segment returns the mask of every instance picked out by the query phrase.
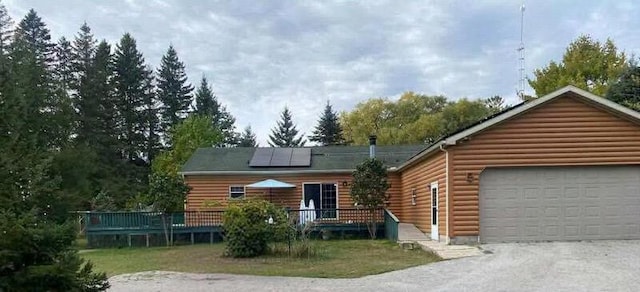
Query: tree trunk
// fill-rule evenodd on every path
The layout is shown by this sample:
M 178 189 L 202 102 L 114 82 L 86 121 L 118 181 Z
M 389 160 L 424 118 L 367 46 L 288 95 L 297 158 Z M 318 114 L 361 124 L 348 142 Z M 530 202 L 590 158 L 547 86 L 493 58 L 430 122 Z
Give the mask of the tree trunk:
M 367 226 L 371 239 L 376 239 L 377 227 L 377 223 L 375 219 L 375 209 L 369 209 L 368 219 Z
M 164 212 L 162 212 L 162 222 L 165 238 L 167 247 L 168 246 L 170 246 L 170 242 L 169 235 L 166 222 L 167 222 L 166 215 L 166 213 Z

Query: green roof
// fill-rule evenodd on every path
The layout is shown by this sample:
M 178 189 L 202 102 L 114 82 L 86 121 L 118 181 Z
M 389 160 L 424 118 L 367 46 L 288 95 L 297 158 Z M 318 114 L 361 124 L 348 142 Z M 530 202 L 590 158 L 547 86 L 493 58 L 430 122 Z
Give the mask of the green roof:
M 256 148 L 248 147 L 226 148 L 198 148 L 181 169 L 182 174 L 204 174 L 208 172 L 253 172 L 276 171 L 303 171 L 327 172 L 339 170 L 348 171 L 355 169 L 358 164 L 369 157 L 369 146 L 320 146 L 316 147 L 304 147 L 311 149 L 311 166 L 303 167 L 250 167 L 249 163 Z M 389 167 L 397 167 L 426 148 L 426 145 L 405 145 L 401 146 L 376 146 L 376 157 L 382 160 Z

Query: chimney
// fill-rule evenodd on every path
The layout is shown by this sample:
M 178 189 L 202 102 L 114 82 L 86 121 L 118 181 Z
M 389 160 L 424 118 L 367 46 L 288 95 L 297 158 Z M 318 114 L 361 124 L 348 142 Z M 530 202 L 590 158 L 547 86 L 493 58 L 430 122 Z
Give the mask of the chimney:
M 369 146 L 370 144 L 369 150 L 369 154 L 370 158 L 375 158 L 376 156 L 375 152 L 376 144 L 376 139 L 377 139 L 376 135 L 373 135 L 369 136 Z

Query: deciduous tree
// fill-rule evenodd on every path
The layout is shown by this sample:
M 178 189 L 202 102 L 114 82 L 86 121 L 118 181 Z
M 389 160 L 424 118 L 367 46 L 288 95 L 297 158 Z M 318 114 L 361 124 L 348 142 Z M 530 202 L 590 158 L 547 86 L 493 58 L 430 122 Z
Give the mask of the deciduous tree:
M 369 158 L 358 165 L 353 173 L 353 180 L 350 192 L 351 199 L 359 206 L 361 206 L 368 212 L 368 228 L 371 238 L 375 240 L 377 231 L 376 210 L 384 206 L 385 202 L 390 198 L 387 192 L 390 186 L 387 179 L 387 171 L 382 161 L 375 158 Z
M 551 61 L 547 66 L 534 71 L 534 79 L 529 80 L 529 84 L 535 91 L 538 96 L 542 96 L 567 85 L 573 85 L 593 93 L 601 96 L 605 95 L 609 87 L 625 69 L 627 65 L 627 58 L 625 52 L 620 52 L 612 40 L 608 39 L 603 43 L 593 39 L 585 34 L 579 37 L 568 46 L 560 62 Z

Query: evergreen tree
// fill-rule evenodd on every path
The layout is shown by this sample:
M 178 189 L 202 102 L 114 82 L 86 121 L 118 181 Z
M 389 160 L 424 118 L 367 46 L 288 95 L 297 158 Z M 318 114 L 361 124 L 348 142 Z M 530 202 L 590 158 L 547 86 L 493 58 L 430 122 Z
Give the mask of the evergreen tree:
M 235 119 L 227 109 L 219 103 L 217 98 L 214 94 L 209 85 L 207 79 L 203 77 L 195 95 L 196 105 L 194 112 L 196 114 L 211 117 L 214 127 L 218 129 L 222 132 L 224 138 L 222 142 L 216 145 L 219 147 L 230 147 L 236 145 L 238 142 L 238 135 L 235 131 Z
M 0 3 L 0 54 L 7 54 L 8 52 L 13 32 L 13 22 L 8 14 L 5 6 Z
M 336 145 L 345 145 L 345 140 L 342 133 L 343 131 L 337 114 L 333 110 L 331 104 L 327 101 L 323 114 L 313 132 L 313 135 L 309 136 L 309 140 L 314 142 L 318 142 L 321 146 Z
M 268 142 L 271 147 L 301 147 L 305 145 L 304 135 L 299 135 L 301 136 L 296 138 L 298 131 L 292 121 L 292 116 L 288 108 L 286 106 L 281 114 L 281 120 L 277 122 L 277 127 L 271 130 L 273 134 L 269 135 L 270 141 Z
M 145 139 L 144 142 L 144 153 L 149 163 L 151 162 L 162 147 L 160 139 L 160 134 L 162 130 L 159 115 L 160 110 L 158 107 L 159 102 L 156 94 L 154 80 L 151 69 L 149 69 L 145 77 L 145 84 L 144 82 L 145 90 L 144 95 L 143 118 Z
M 95 131 L 101 127 L 98 117 L 99 113 L 99 101 L 95 98 L 102 98 L 98 96 L 90 96 L 89 92 L 93 90 L 92 85 L 89 81 L 89 71 L 91 67 L 96 48 L 96 43 L 88 25 L 85 22 L 81 27 L 73 42 L 72 49 L 72 60 L 70 63 L 73 69 L 73 80 L 71 87 L 73 91 L 72 95 L 74 104 L 78 117 L 77 141 L 81 143 L 88 143 L 97 142 Z
M 55 126 L 54 131 L 55 145 L 62 146 L 66 145 L 70 140 L 74 130 L 75 113 L 72 104 L 70 95 L 70 88 L 72 83 L 73 73 L 73 69 L 71 65 L 72 55 L 71 43 L 62 37 L 54 48 L 53 87 L 54 92 L 51 106 L 48 109 L 54 122 L 49 126 Z
M 8 55 L 9 53 L 10 43 L 13 33 L 13 22 L 8 13 L 4 5 L 3 6 L 0 1 L 0 88 L 7 79 L 9 60 Z
M 247 126 L 241 134 L 237 146 L 240 147 L 258 147 L 256 136 L 253 132 L 251 128 L 251 126 Z
M 187 116 L 192 100 L 192 95 L 193 87 L 188 83 L 184 65 L 179 59 L 176 51 L 173 46 L 169 46 L 168 50 L 162 58 L 160 67 L 157 73 L 157 92 L 158 98 L 162 105 L 160 109 L 162 131 L 166 135 L 170 128 L 176 125 L 183 120 Z
M 58 138 L 54 115 L 58 112 L 56 101 L 55 89 L 52 85 L 54 81 L 53 71 L 54 51 L 55 45 L 50 42 L 51 38 L 48 29 L 34 10 L 30 10 L 28 14 L 21 20 L 15 32 L 10 54 L 11 74 L 13 79 L 10 83 L 10 87 L 7 99 L 12 98 L 22 117 L 12 131 L 23 133 L 33 133 L 36 145 L 48 149 L 61 146 L 56 144 Z
M 146 66 L 142 53 L 138 51 L 136 42 L 129 33 L 124 34 L 116 48 L 114 60 L 114 69 L 113 84 L 115 91 L 116 105 L 118 116 L 119 142 L 123 156 L 126 160 L 131 161 L 143 160 L 143 156 L 145 141 L 145 114 L 143 110 L 148 88 L 149 71 Z
M 606 98 L 640 112 L 640 65 L 631 62 L 628 67 L 619 78 L 616 83 L 612 84 L 607 93 Z

